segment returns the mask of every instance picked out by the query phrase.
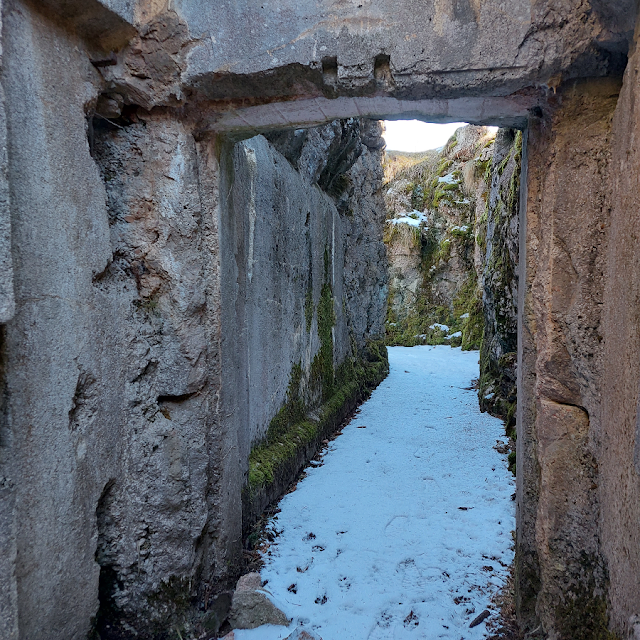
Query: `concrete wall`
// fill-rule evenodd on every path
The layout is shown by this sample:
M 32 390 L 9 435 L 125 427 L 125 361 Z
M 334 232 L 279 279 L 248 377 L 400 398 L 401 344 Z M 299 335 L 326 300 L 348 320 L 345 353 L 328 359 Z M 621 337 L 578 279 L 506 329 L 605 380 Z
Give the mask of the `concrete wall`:
M 336 365 L 342 361 L 350 346 L 343 305 L 344 259 L 344 235 L 341 219 L 333 202 L 321 189 L 304 180 L 291 164 L 260 136 L 238 144 L 232 149 L 230 188 L 222 220 L 222 236 L 226 242 L 220 250 L 223 263 L 222 306 L 228 311 L 226 340 L 233 341 L 228 360 L 223 359 L 223 368 L 237 370 L 237 376 L 226 379 L 223 388 L 235 409 L 233 421 L 239 436 L 239 453 L 243 471 L 247 473 L 249 450 L 265 436 L 270 421 L 284 403 L 294 365 L 300 365 L 305 375 L 310 376 L 312 362 L 320 347 L 317 323 L 317 309 L 323 284 L 331 284 L 334 300 L 334 354 Z M 309 290 L 312 296 L 313 318 L 308 325 L 305 306 Z
M 521 615 L 539 619 L 548 637 L 569 638 L 583 632 L 594 638 L 607 629 L 607 564 L 600 547 L 598 483 L 603 361 L 601 318 L 609 216 L 611 122 L 620 84 L 610 80 L 573 83 L 565 87 L 541 119 L 532 120 L 529 131 L 526 224 L 526 254 L 522 316 L 519 402 L 518 407 L 518 563 Z
M 603 297 L 602 332 L 603 340 L 602 414 L 599 444 L 601 470 L 598 490 L 600 499 L 602 548 L 609 570 L 609 594 L 612 623 L 615 629 L 634 628 L 636 634 L 640 633 L 640 618 L 628 619 L 640 612 L 640 408 L 638 404 L 640 397 L 640 260 L 638 254 L 638 230 L 640 226 L 638 151 L 636 142 L 640 126 L 637 100 L 640 93 L 639 79 L 640 60 L 637 47 L 629 61 L 613 120 L 608 204 L 611 209 L 605 271 L 606 279 Z

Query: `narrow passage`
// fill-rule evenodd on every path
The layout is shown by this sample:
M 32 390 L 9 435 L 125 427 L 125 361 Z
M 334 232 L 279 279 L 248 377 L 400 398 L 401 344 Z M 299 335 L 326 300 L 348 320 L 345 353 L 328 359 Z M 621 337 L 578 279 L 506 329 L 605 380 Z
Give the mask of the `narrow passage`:
M 266 552 L 262 577 L 276 602 L 293 621 L 290 628 L 275 627 L 235 632 L 238 640 L 266 640 L 284 638 L 300 623 L 326 640 L 397 640 L 413 638 L 468 640 L 488 635 L 485 622 L 470 630 L 469 623 L 487 607 L 495 619 L 490 599 L 504 582 L 513 557 L 512 540 L 515 481 L 507 469 L 506 455 L 495 450 L 496 442 L 506 442 L 502 421 L 479 412 L 476 391 L 468 388 L 478 375 L 478 353 L 445 346 L 389 347 L 391 373 L 328 448 L 319 466 L 309 468 L 295 491 L 286 496 L 269 526 L 278 534 Z

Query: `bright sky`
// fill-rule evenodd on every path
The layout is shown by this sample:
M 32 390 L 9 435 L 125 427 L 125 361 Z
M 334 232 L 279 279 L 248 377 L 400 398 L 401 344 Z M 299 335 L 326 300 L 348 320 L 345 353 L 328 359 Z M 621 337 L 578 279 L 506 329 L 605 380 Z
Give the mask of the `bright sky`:
M 408 152 L 419 152 L 444 146 L 456 129 L 466 124 L 464 123 L 436 124 L 425 123 L 415 120 L 402 120 L 400 121 L 385 121 L 386 131 L 383 135 L 386 141 L 388 150 Z

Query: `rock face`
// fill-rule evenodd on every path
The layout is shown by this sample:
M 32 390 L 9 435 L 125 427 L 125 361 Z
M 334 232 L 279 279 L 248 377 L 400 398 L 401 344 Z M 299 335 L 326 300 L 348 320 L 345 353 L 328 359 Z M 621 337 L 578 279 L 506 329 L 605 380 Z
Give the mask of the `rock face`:
M 482 219 L 484 223 L 480 233 L 482 264 L 481 286 L 482 290 L 482 307 L 484 322 L 480 361 L 479 397 L 481 409 L 486 410 L 505 419 L 508 433 L 515 437 L 515 414 L 517 402 L 517 351 L 520 182 L 522 155 L 522 131 L 501 129 L 497 132 L 492 151 L 491 164 L 487 168 L 488 194 Z
M 620 86 L 615 80 L 572 84 L 550 108 L 548 116 L 532 122 L 529 132 L 526 225 L 526 278 L 521 278 L 523 299 L 518 414 L 517 568 L 519 579 L 519 606 L 523 621 L 540 620 L 549 637 L 607 637 L 609 620 L 607 609 L 609 580 L 619 581 L 619 570 L 613 574 L 601 544 L 612 539 L 601 512 L 613 469 L 602 439 L 613 425 L 602 427 L 604 329 L 601 304 L 611 272 L 606 273 L 606 257 L 609 249 L 610 209 L 606 196 L 611 180 L 612 119 Z M 626 620 L 615 623 L 620 634 Z
M 468 126 L 458 130 L 441 152 L 430 152 L 416 158 L 396 154 L 386 158 L 388 176 L 385 199 L 388 218 L 385 236 L 390 262 L 390 294 L 387 327 L 387 344 L 440 344 L 447 342 L 454 346 L 481 349 L 479 391 L 480 407 L 506 419 L 508 431 L 515 437 L 517 317 L 519 215 L 522 132 L 503 128 L 494 134 L 482 127 Z
M 440 344 L 447 342 L 466 348 L 478 348 L 482 337 L 480 278 L 484 261 L 481 250 L 475 239 L 484 232 L 486 217 L 484 204 L 487 197 L 486 169 L 491 160 L 493 149 L 493 135 L 484 127 L 468 126 L 458 129 L 441 152 L 429 152 L 425 158 L 403 170 L 387 184 L 385 198 L 389 218 L 385 235 L 390 261 L 390 293 L 387 332 L 388 344 Z
M 515 0 L 506 15 L 500 1 L 422 4 L 412 0 L 336 5 L 326 2 L 301 2 L 269 0 L 256 6 L 241 4 L 222 12 L 214 12 L 201 0 L 183 0 L 180 6 L 185 19 L 198 42 L 189 53 L 185 80 L 212 99 L 278 95 L 323 94 L 331 98 L 342 93 L 371 94 L 380 90 L 405 100 L 420 97 L 449 98 L 476 93 L 478 87 L 504 95 L 537 80 L 554 84 L 553 75 L 570 67 L 578 74 L 585 63 L 579 57 L 589 46 L 590 36 L 597 34 L 601 50 L 588 52 L 602 65 L 624 64 L 615 56 L 627 43 L 633 29 L 633 3 L 626 0 L 612 8 L 608 3 L 594 2 L 587 7 L 576 1 L 567 2 L 560 12 L 554 3 Z M 297 85 L 288 82 L 290 70 L 300 65 Z M 218 78 L 216 71 L 229 68 L 230 74 Z M 243 77 L 251 82 L 236 82 Z
M 608 204 L 611 208 L 605 260 L 605 279 L 602 302 L 603 373 L 599 389 L 601 396 L 601 431 L 598 435 L 598 459 L 600 474 L 598 490 L 601 507 L 601 540 L 609 571 L 608 610 L 612 626 L 622 636 L 623 630 L 628 629 L 633 639 L 640 637 L 640 591 L 634 587 L 640 574 L 640 545 L 637 524 L 640 520 L 640 371 L 638 364 L 640 357 L 640 265 L 637 240 L 639 202 L 640 194 L 637 187 L 638 148 L 632 143 L 640 128 L 640 114 L 636 100 L 639 90 L 640 55 L 636 47 L 629 63 L 612 121 L 611 158 L 608 173 L 612 192 L 605 190 Z

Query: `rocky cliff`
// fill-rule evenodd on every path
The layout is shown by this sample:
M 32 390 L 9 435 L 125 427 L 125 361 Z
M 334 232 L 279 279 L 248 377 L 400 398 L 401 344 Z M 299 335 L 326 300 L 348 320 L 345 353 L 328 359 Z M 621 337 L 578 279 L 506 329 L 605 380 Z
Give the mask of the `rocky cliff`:
M 386 175 L 385 198 L 388 219 L 385 234 L 390 264 L 390 286 L 387 331 L 387 344 L 443 344 L 481 350 L 479 396 L 481 407 L 505 418 L 510 432 L 515 423 L 516 389 L 518 219 L 522 133 L 509 129 L 500 129 L 495 133 L 483 127 L 467 126 L 458 130 L 443 149 L 413 156 L 388 152 L 385 162 Z

